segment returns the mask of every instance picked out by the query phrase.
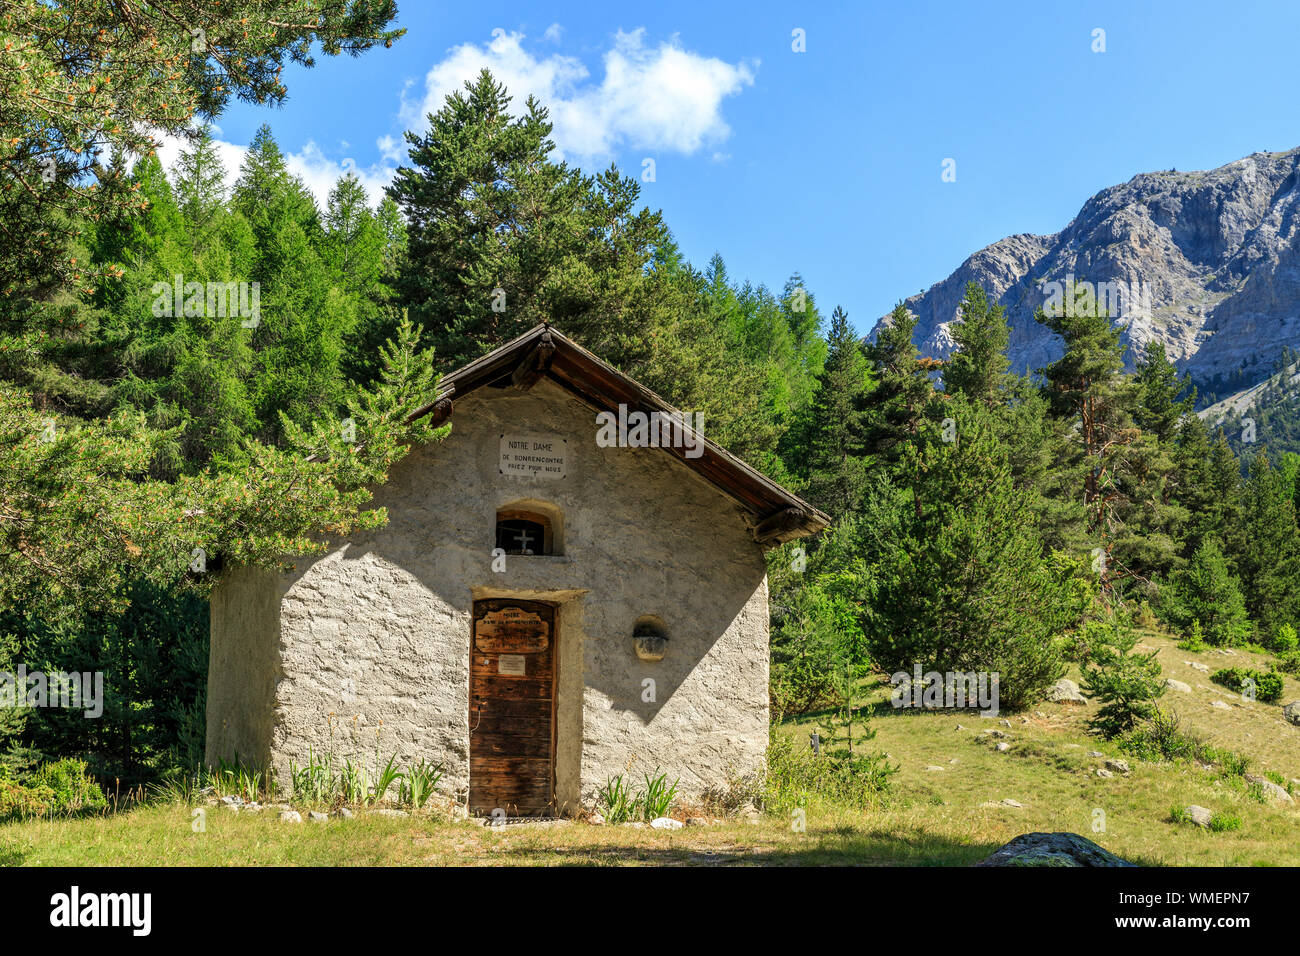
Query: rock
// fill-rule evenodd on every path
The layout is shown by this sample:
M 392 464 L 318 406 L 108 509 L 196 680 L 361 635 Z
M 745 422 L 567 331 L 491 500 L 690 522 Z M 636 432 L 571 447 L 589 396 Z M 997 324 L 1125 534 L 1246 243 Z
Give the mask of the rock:
M 1087 757 L 1100 757 L 1104 756 L 1103 752 L 1092 750 L 1087 752 Z
M 1108 758 L 1105 762 L 1106 767 L 1111 770 L 1123 774 L 1128 774 L 1130 771 L 1130 766 L 1125 760 L 1114 758 Z
M 243 805 L 242 810 L 245 812 L 259 812 L 263 809 L 261 804 L 257 802 L 251 802 Z
M 1211 170 L 1142 172 L 1122 184 L 1107 187 L 1086 200 L 1061 232 L 1048 235 L 1013 234 L 981 249 L 963 250 L 962 263 L 952 274 L 903 302 L 918 319 L 913 339 L 923 355 L 946 359 L 956 347 L 951 332 L 968 281 L 995 291 L 1010 328 L 1010 371 L 1020 373 L 1043 367 L 1061 356 L 1061 340 L 1033 320 L 1034 309 L 1050 296 L 1058 302 L 1072 293 L 1063 277 L 1090 265 L 1089 280 L 1109 287 L 1098 293 L 1112 315 L 1121 316 L 1131 341 L 1159 341 L 1197 383 L 1227 375 L 1258 357 L 1262 366 L 1285 345 L 1295 346 L 1294 301 L 1280 291 L 1293 287 L 1296 244 L 1292 230 L 1275 225 L 1291 221 L 1296 152 L 1258 152 Z M 1200 413 L 1210 426 L 1227 413 L 1248 414 L 1231 395 Z M 1239 263 L 1250 263 L 1250 281 L 1221 292 L 1215 282 Z
M 231 806 L 237 808 L 244 803 L 243 802 L 242 798 L 238 796 L 227 795 L 220 798 L 220 803 L 227 806 Z
M 344 807 L 337 810 L 332 814 L 335 818 L 346 819 L 353 819 L 355 815 L 354 815 L 353 811 L 346 807 Z
M 1110 770 L 1104 769 L 1096 769 L 1096 775 L 1100 778 L 1111 778 L 1115 775 Z
M 599 826 L 605 825 L 606 821 L 603 815 L 596 811 L 594 811 L 588 816 L 587 821 L 590 825 Z
M 403 810 L 390 808 L 380 808 L 370 811 L 371 815 L 395 818 L 404 818 L 409 816 L 408 812 Z
M 977 866 L 1036 866 L 1059 867 L 1129 867 L 1135 865 L 1111 853 L 1095 843 L 1077 834 L 1065 832 L 1047 833 L 1027 833 L 1014 839 L 977 864 Z
M 1212 812 L 1207 808 L 1197 805 L 1190 805 L 1183 810 L 1187 818 L 1196 825 L 1205 828 L 1209 827 L 1213 816 Z
M 1010 744 L 1003 742 L 997 742 L 995 749 L 999 752 L 1005 752 L 1010 750 Z
M 1283 716 L 1289 722 L 1300 727 L 1300 700 L 1298 700 L 1286 705 L 1283 709 Z
M 979 737 L 988 736 L 997 739 L 1007 739 L 1009 735 L 1000 730 L 986 730 L 980 732 Z
M 1006 727 L 1012 727 L 1010 721 L 1006 719 L 1001 719 L 1000 722 L 1001 726 Z
M 1267 800 L 1276 804 L 1289 804 L 1294 803 L 1294 797 L 1283 787 L 1266 778 L 1256 775 L 1246 774 L 1245 779 L 1249 782 L 1260 786 Z
M 1185 661 L 1184 663 L 1189 667 L 1203 673 L 1210 673 L 1210 667 L 1202 663 L 1193 661 Z
M 620 825 L 626 828 L 632 828 L 641 829 L 645 828 L 645 823 L 640 821 L 627 821 Z
M 685 822 L 687 827 L 705 827 L 713 825 L 713 821 L 709 818 L 697 816 L 690 816 Z
M 942 766 L 934 765 L 929 765 L 924 769 L 928 772 L 941 772 L 946 770 L 946 768 Z
M 750 823 L 759 823 L 762 819 L 762 814 L 755 805 L 751 803 L 747 803 L 737 810 L 738 817 Z
M 1087 699 L 1082 695 L 1078 686 L 1074 681 L 1063 678 L 1055 682 L 1046 695 L 1048 701 L 1056 702 L 1087 703 Z
M 684 824 L 680 821 L 667 817 L 658 817 L 650 822 L 650 827 L 654 829 L 665 830 L 674 830 L 683 828 Z
M 328 822 L 329 818 L 328 813 L 316 811 L 309 811 L 308 817 L 311 822 L 320 823 Z
M 1192 693 L 1191 686 L 1181 681 L 1171 678 L 1167 678 L 1164 682 L 1164 686 L 1168 689 L 1180 693 Z
M 963 731 L 967 729 L 962 724 L 958 723 L 955 728 L 955 730 L 959 731 Z
M 280 822 L 289 823 L 294 823 L 299 824 L 303 822 L 301 815 L 298 811 L 290 810 L 284 810 L 279 815 Z
M 1224 710 L 1228 710 L 1230 709 L 1229 705 L 1220 700 L 1216 700 L 1212 702 L 1210 706 L 1216 709 Z

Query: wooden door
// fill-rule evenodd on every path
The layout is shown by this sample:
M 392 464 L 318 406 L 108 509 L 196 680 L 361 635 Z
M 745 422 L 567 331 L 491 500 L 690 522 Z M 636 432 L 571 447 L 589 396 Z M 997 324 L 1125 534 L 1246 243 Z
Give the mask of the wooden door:
M 470 740 L 470 811 L 488 815 L 499 807 L 510 817 L 540 815 L 550 812 L 554 802 L 554 737 L 556 658 L 555 607 L 538 602 L 508 599 L 491 599 L 474 602 L 472 618 L 469 712 Z

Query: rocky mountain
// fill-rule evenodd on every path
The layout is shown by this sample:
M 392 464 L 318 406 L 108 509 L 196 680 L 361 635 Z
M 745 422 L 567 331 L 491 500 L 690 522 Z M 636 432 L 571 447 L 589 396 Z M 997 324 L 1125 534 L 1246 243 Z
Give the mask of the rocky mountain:
M 1039 368 L 1060 356 L 1060 339 L 1033 320 L 1034 310 L 1071 300 L 1070 283 L 1090 282 L 1098 300 L 1124 329 L 1130 360 L 1152 339 L 1162 340 L 1171 359 L 1191 374 L 1204 393 L 1228 394 L 1268 377 L 1283 347 L 1300 345 L 1300 150 L 1256 154 L 1207 172 L 1149 172 L 1095 194 L 1061 232 L 1046 236 L 1022 234 L 1005 238 L 973 254 L 949 277 L 904 302 L 918 318 L 916 341 L 923 353 L 944 358 L 952 349 L 950 330 L 967 282 L 976 281 L 1006 308 L 1011 327 L 1011 358 L 1018 372 Z

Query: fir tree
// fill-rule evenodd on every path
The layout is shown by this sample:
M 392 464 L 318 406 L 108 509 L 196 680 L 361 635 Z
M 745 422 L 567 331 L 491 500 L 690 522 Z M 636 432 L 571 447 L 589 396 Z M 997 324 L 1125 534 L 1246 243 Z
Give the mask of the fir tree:
M 843 310 L 837 307 L 833 314 L 827 341 L 828 353 L 811 411 L 809 451 L 809 493 L 813 501 L 835 519 L 856 510 L 863 493 L 868 463 L 865 454 L 865 403 L 870 385 L 868 367 L 858 339 Z

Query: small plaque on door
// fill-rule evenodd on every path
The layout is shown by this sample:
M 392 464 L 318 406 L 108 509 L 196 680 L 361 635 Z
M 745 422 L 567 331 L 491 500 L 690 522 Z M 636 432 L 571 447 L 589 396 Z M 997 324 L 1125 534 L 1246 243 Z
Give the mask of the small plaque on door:
M 513 676 L 525 676 L 526 672 L 526 657 L 523 655 L 501 655 L 498 659 L 498 674 Z

